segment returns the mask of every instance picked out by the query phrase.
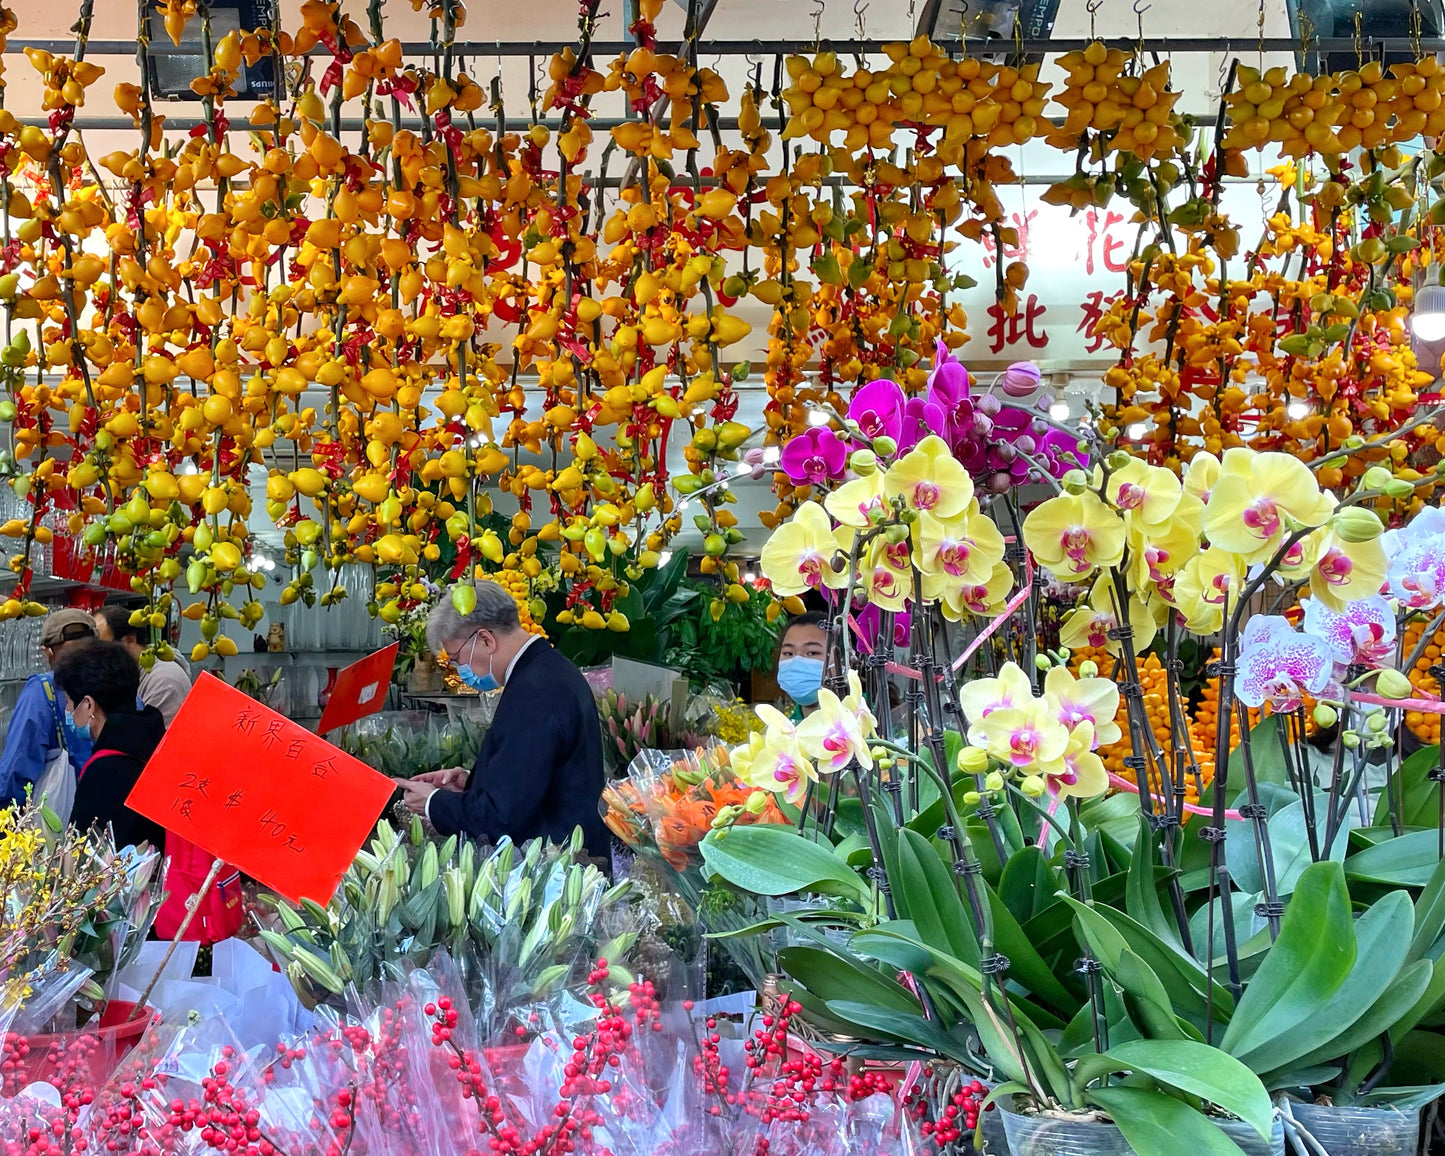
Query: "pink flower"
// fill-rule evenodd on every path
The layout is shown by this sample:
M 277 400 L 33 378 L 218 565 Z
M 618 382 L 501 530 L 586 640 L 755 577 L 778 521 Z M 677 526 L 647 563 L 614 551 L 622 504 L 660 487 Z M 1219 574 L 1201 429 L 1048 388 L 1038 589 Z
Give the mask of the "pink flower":
M 869 439 L 887 437 L 898 443 L 902 433 L 904 408 L 904 395 L 901 387 L 891 380 L 879 379 L 862 386 L 855 393 L 848 410 L 848 418 L 857 422 L 864 436 Z
M 781 452 L 780 466 L 795 485 L 807 484 L 818 485 L 841 477 L 847 457 L 846 447 L 830 428 L 817 427 L 808 429 L 788 442 Z

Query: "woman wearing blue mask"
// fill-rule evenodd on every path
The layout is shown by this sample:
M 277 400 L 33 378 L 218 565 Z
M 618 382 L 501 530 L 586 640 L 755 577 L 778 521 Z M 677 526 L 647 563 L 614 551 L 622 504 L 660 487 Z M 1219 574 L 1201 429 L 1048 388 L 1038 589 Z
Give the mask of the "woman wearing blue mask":
M 780 644 L 776 678 L 779 687 L 794 705 L 793 720 L 799 720 L 817 709 L 818 693 L 822 684 L 827 646 L 827 616 L 816 611 L 793 617 L 784 628 Z

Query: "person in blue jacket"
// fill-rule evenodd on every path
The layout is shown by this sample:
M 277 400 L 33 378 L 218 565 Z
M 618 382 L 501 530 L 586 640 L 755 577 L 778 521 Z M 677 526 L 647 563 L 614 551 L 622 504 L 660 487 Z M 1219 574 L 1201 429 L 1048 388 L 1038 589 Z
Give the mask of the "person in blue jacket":
M 432 650 L 444 650 L 463 682 L 479 691 L 503 689 L 473 768 L 450 768 L 399 782 L 408 809 L 425 816 L 444 835 L 459 834 L 491 843 L 507 835 L 517 842 L 539 837 L 563 843 L 579 825 L 590 856 L 607 857 L 611 844 L 598 807 L 604 779 L 599 714 L 591 687 L 576 666 L 540 637 L 521 630 L 516 603 L 505 589 L 489 580 L 477 582 L 475 609 L 462 616 L 445 595 L 430 614 L 426 630 Z
M 13 711 L 0 758 L 0 805 L 23 800 L 27 787 L 38 781 L 51 753 L 63 745 L 68 752 L 72 767 L 78 770 L 89 759 L 94 745 L 88 733 L 69 719 L 64 696 L 57 691 L 51 674 L 35 674 L 26 681 Z M 41 649 L 52 671 L 67 647 L 97 639 L 97 630 L 91 614 L 80 609 L 66 608 L 50 612 L 43 623 L 40 636 Z

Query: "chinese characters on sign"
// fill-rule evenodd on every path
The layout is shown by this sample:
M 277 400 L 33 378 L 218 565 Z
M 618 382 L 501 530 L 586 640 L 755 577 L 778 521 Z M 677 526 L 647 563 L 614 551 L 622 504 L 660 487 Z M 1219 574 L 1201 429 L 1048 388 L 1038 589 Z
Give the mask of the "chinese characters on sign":
M 946 263 L 949 273 L 971 276 L 977 284 L 949 295 L 949 301 L 963 306 L 970 342 L 962 348 L 961 357 L 1003 363 L 1018 360 L 1107 362 L 1118 354 L 1098 327 L 1125 292 L 1130 265 L 1136 260 L 1140 233 L 1131 208 L 1089 208 L 1078 211 L 1041 201 L 1039 187 L 1015 186 L 1002 190 L 1001 245 L 988 228 L 977 241 L 963 238 Z M 1237 222 L 1264 225 L 1266 215 L 1250 184 L 1230 182 L 1225 184 L 1220 209 Z M 1016 291 L 1017 308 L 1008 315 L 995 299 L 998 266 L 1016 261 L 1028 265 L 1028 281 Z M 1213 306 L 1207 302 L 1198 307 L 1206 322 Z M 1136 353 L 1148 346 L 1142 337 Z
M 214 676 L 202 673 L 126 802 L 129 806 L 292 900 L 307 897 L 325 904 L 394 790 L 391 781 L 297 724 L 264 707 Z

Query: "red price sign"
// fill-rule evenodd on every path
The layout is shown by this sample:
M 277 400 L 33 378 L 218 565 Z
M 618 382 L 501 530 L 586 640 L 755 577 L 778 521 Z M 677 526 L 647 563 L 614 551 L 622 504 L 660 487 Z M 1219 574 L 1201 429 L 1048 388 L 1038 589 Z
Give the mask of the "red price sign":
M 128 798 L 127 805 L 293 901 L 305 897 L 326 904 L 395 789 L 389 779 L 302 727 L 211 675 L 202 672 Z
M 317 728 L 318 733 L 323 734 L 383 709 L 398 650 L 398 643 L 393 644 L 364 658 L 343 669 L 339 674 Z

